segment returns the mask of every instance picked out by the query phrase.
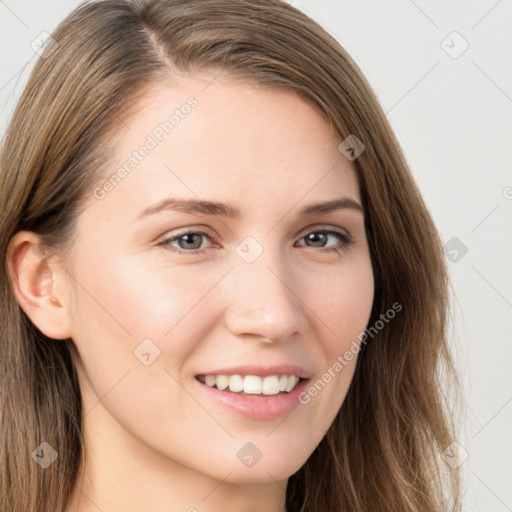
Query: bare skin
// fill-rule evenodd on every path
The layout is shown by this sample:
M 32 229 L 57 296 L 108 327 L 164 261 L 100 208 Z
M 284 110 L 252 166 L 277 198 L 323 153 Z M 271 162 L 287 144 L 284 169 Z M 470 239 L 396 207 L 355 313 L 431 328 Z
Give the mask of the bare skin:
M 159 512 L 284 511 L 287 479 L 303 465 L 327 431 L 344 401 L 358 357 L 354 357 L 318 394 L 283 417 L 268 419 L 246 418 L 209 399 L 195 377 L 218 368 L 249 364 L 265 366 L 292 363 L 308 371 L 315 383 L 351 345 L 367 325 L 373 300 L 374 282 L 362 212 L 349 208 L 303 217 L 298 214 L 307 205 L 347 197 L 362 203 L 355 167 L 338 150 L 339 139 L 316 110 L 289 91 L 266 89 L 222 76 L 205 86 L 212 78 L 195 76 L 181 79 L 178 83 L 156 85 L 145 95 L 135 114 L 120 125 L 106 179 L 122 166 L 164 119 L 193 95 L 198 103 L 118 184 L 93 196 L 79 217 L 72 257 L 64 261 L 55 255 L 45 262 L 36 255 L 37 233 L 19 232 L 9 244 L 8 264 L 16 280 L 16 298 L 36 326 L 47 335 L 68 344 L 77 367 L 84 402 L 86 451 L 85 478 L 80 481 L 67 512 Z M 177 197 L 229 203 L 240 210 L 239 218 L 169 210 L 137 218 L 141 211 L 165 198 Z M 236 455 L 250 441 L 262 455 L 250 468 Z M 353 241 L 347 246 L 337 234 L 317 234 L 322 228 L 348 233 Z M 133 352 L 147 338 L 144 357 Z M 206 231 L 187 240 L 177 236 Z M 192 254 L 198 245 L 204 252 Z M 243 256 L 256 256 L 250 263 Z

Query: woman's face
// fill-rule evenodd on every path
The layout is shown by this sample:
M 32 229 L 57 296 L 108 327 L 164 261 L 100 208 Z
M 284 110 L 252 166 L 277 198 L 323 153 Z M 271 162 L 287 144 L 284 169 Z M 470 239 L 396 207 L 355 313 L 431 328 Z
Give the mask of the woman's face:
M 91 194 L 88 205 L 78 218 L 73 264 L 69 266 L 77 305 L 71 314 L 73 350 L 85 404 L 85 429 L 100 436 L 117 457 L 141 455 L 230 482 L 257 482 L 286 479 L 304 464 L 338 413 L 352 378 L 357 356 L 340 367 L 338 358 L 355 346 L 370 317 L 374 289 L 372 269 L 362 213 L 349 202 L 362 203 L 354 166 L 338 149 L 339 139 L 315 110 L 289 91 L 264 89 L 224 77 L 201 79 L 195 76 L 172 86 L 155 85 L 139 104 L 135 114 L 122 120 L 105 179 Z M 312 206 L 349 198 L 334 210 Z M 294 376 L 302 378 L 290 392 L 279 390 L 294 387 Z

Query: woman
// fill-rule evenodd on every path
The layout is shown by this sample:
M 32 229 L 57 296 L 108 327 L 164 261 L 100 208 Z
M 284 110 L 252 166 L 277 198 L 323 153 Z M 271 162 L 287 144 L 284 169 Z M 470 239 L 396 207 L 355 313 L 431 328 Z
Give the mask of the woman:
M 457 383 L 445 335 L 448 281 L 440 240 L 399 146 L 367 81 L 340 45 L 303 13 L 281 1 L 175 0 L 106 0 L 81 5 L 59 25 L 35 68 L 10 123 L 1 154 L 1 241 L 6 260 L 2 270 L 2 409 L 1 479 L 2 511 L 168 510 L 173 511 L 459 511 L 459 471 L 442 460 L 457 431 L 441 386 L 443 371 Z

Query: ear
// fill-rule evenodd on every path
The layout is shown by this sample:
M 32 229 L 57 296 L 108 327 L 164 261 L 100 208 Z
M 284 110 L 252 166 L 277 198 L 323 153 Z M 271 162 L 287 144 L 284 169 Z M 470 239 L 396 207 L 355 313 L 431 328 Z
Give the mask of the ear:
M 65 269 L 57 263 L 52 263 L 42 245 L 40 236 L 35 233 L 27 231 L 20 231 L 10 240 L 7 250 L 7 267 L 17 301 L 36 327 L 49 338 L 58 339 L 66 339 L 71 337 L 71 317 L 70 304 L 68 299 L 70 295 L 69 282 L 66 278 Z

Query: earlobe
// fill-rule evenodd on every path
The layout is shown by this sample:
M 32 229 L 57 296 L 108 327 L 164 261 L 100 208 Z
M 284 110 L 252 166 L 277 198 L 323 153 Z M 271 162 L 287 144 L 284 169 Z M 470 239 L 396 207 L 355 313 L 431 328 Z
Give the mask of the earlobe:
M 20 306 L 39 330 L 48 337 L 55 339 L 66 339 L 71 337 L 70 313 L 67 298 L 66 282 L 64 274 L 65 270 L 56 263 L 51 263 L 47 253 L 42 249 L 40 236 L 35 233 L 27 231 L 20 231 L 10 241 L 7 251 L 7 263 L 9 274 L 16 299 Z

